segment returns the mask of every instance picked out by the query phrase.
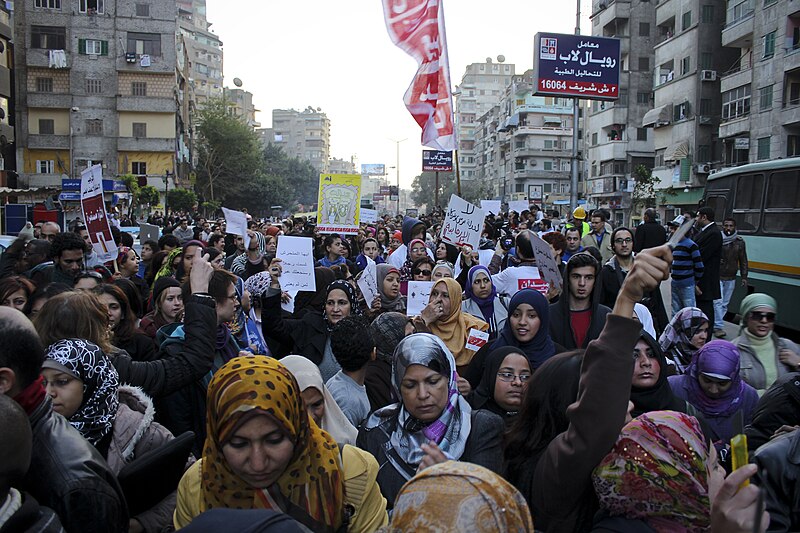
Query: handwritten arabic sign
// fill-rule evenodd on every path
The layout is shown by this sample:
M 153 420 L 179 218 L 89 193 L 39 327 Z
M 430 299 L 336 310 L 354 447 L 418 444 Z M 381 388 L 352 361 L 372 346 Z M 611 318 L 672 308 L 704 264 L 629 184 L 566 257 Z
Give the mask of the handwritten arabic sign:
M 315 284 L 313 242 L 312 238 L 285 236 L 279 237 L 276 255 L 281 261 L 282 272 L 279 279 L 282 290 L 287 292 L 300 291 L 316 291 Z
M 99 259 L 104 262 L 117 258 L 117 247 L 114 241 L 105 207 L 103 192 L 102 166 L 98 164 L 84 170 L 81 175 L 80 195 L 83 220 L 89 234 L 92 246 Z
M 574 97 L 597 100 L 615 100 L 619 97 L 620 39 L 581 35 L 538 33 L 535 38 L 534 51 L 534 79 L 536 87 L 535 94 Z
M 481 208 L 487 213 L 496 214 L 494 215 L 499 215 L 501 211 L 501 200 L 481 200 Z
M 241 211 L 237 211 L 221 207 L 226 221 L 226 233 L 243 236 L 244 246 L 246 250 L 249 246 L 250 238 L 247 229 L 247 221 L 246 214 Z
M 357 284 L 363 296 L 368 307 L 370 307 L 375 298 L 379 297 L 376 264 L 373 260 L 367 257 L 367 265 L 366 267 L 359 276 Z
M 429 303 L 430 295 L 434 282 L 418 281 L 408 281 L 407 316 L 418 316 Z
M 378 215 L 377 210 L 373 209 L 363 208 L 363 206 L 360 210 L 360 223 L 372 223 L 377 221 Z
M 320 233 L 357 234 L 359 228 L 361 188 L 361 175 L 333 174 L 320 174 L 320 180 L 318 201 L 317 228 Z
M 441 232 L 441 239 L 445 242 L 458 246 L 468 244 L 474 249 L 478 249 L 485 216 L 483 210 L 452 193 L 447 209 Z
M 508 202 L 508 207 L 509 211 L 514 211 L 518 214 L 521 214 L 522 212 L 530 209 L 528 200 L 513 200 Z
M 453 170 L 453 153 L 450 151 L 428 150 L 423 150 L 422 163 L 422 171 L 444 171 L 448 172 Z
M 556 287 L 560 289 L 562 286 L 562 277 L 555 260 L 549 243 L 540 238 L 535 233 L 531 232 L 531 242 L 534 254 L 539 271 L 544 280 Z

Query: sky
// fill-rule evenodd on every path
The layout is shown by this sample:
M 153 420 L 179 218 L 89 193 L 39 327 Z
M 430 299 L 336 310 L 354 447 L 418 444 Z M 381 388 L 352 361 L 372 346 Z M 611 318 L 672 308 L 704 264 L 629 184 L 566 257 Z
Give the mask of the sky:
M 414 177 L 421 172 L 421 130 L 404 106 L 403 96 L 417 69 L 416 61 L 394 45 L 387 34 L 381 0 L 207 0 L 207 17 L 212 29 L 223 41 L 225 85 L 232 86 L 234 77 L 243 80 L 242 88 L 252 93 L 262 127 L 271 127 L 271 109 L 320 107 L 331 121 L 331 156 L 348 160 L 355 156 L 358 172 L 362 163 L 384 163 L 393 184 L 396 178 L 396 166 L 397 141 L 407 139 L 400 143 L 400 188 L 409 188 Z M 519 74 L 532 67 L 534 35 L 538 32 L 574 33 L 576 1 L 550 0 L 445 0 L 444 7 L 452 86 L 459 84 L 467 65 L 503 55 Z M 582 13 L 581 33 L 590 34 L 588 17 L 592 1 L 580 0 Z

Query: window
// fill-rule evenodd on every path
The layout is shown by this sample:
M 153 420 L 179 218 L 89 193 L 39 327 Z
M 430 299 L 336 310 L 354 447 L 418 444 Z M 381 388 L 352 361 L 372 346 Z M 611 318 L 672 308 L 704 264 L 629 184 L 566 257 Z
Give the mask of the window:
M 751 92 L 749 84 L 723 93 L 722 98 L 722 120 L 728 120 L 749 115 L 750 109 L 750 100 Z
M 800 156 L 800 135 L 787 135 L 787 157 L 793 157 Z
M 637 128 L 637 141 L 647 141 L 648 137 L 648 129 L 646 128 Z
M 553 165 L 552 161 L 546 161 L 543 163 L 543 167 L 545 171 L 552 171 L 553 169 Z
M 639 36 L 648 37 L 650 36 L 650 24 L 646 22 L 640 22 L 639 25 Z
M 701 115 L 707 116 L 712 114 L 711 111 L 712 106 L 711 103 L 711 99 L 705 98 L 701 98 L 700 102 L 699 113 Z
M 42 174 L 53 174 L 55 166 L 53 160 L 37 160 L 36 165 L 37 173 Z
M 773 85 L 768 85 L 770 86 L 763 87 L 759 89 L 759 109 L 764 110 L 771 109 L 773 101 Z
M 770 157 L 770 137 L 765 137 L 757 139 L 757 160 L 768 160 Z
M 36 88 L 37 92 L 44 92 L 53 93 L 53 78 L 45 77 L 36 77 Z
M 515 192 L 518 193 L 524 192 L 524 184 L 520 183 L 516 183 L 518 184 L 515 184 Z
M 100 119 L 91 119 L 86 121 L 86 135 L 103 135 L 103 121 Z
M 627 106 L 628 104 L 628 90 L 626 89 L 619 89 L 619 95 L 618 99 L 616 103 L 619 105 L 623 106 Z
M 94 14 L 104 14 L 104 0 L 79 0 L 79 10 L 81 13 Z
M 750 174 L 738 176 L 735 198 L 733 208 L 733 217 L 736 221 L 738 231 L 746 233 L 756 231 L 759 226 L 763 193 L 764 178 L 763 174 Z
M 689 73 L 691 66 L 691 59 L 689 56 L 685 57 L 681 60 L 681 74 L 684 75 Z
M 102 94 L 102 80 L 96 79 L 86 79 L 86 90 L 87 94 Z
M 153 56 L 161 56 L 161 34 L 128 32 L 127 37 L 127 51 L 130 53 L 135 53 L 138 55 L 147 54 Z
M 34 5 L 36 8 L 49 9 L 61 9 L 61 0 L 35 0 Z
M 682 31 L 684 31 L 688 29 L 692 24 L 692 12 L 690 11 L 685 12 L 687 13 L 683 13 L 682 18 Z
M 146 162 L 132 162 L 132 173 L 135 175 L 147 175 L 147 166 Z
M 150 17 L 150 4 L 143 4 L 137 3 L 135 6 L 135 15 L 138 17 Z
M 797 170 L 789 171 L 774 172 L 770 177 L 767 191 L 764 215 L 764 230 L 773 232 L 784 233 L 790 232 L 795 233 L 800 232 L 800 219 L 795 215 L 800 207 L 800 181 Z
M 594 133 L 592 133 L 592 146 L 596 146 L 598 143 L 598 133 L 596 132 Z
M 775 50 L 775 45 L 776 31 L 772 31 L 764 36 L 763 40 L 764 44 L 764 49 L 763 58 L 770 58 L 774 56 Z
M 647 92 L 638 92 L 637 95 L 637 104 L 649 104 L 650 102 L 651 97 L 651 93 Z
M 41 135 L 55 135 L 55 124 L 53 119 L 38 119 L 38 129 L 39 129 L 38 133 Z
M 707 162 L 711 160 L 711 151 L 709 145 L 699 145 L 697 151 L 697 160 L 700 162 Z
M 712 53 L 708 52 L 702 52 L 700 55 L 700 68 L 703 70 L 713 70 L 713 61 L 714 57 Z
M 638 64 L 638 70 L 641 71 L 646 71 L 650 69 L 649 57 L 639 57 Z
M 133 137 L 142 138 L 147 137 L 147 132 L 146 123 L 138 123 L 134 122 L 136 123 L 132 123 L 132 133 Z
M 544 140 L 544 149 L 547 150 L 552 150 L 554 147 L 554 141 L 552 140 Z
M 147 97 L 147 82 L 132 82 L 132 87 L 131 92 L 133 96 Z
M 688 119 L 690 116 L 690 106 L 689 102 L 684 102 L 679 104 L 675 104 L 673 107 L 673 121 L 678 121 Z
M 106 41 L 91 39 L 79 39 L 79 53 L 86 55 L 108 55 L 108 42 Z
M 714 5 L 703 5 L 701 8 L 701 22 L 703 23 L 710 24 L 714 22 Z
M 62 50 L 66 49 L 66 31 L 64 27 L 44 26 L 31 26 L 31 47 L 41 49 Z

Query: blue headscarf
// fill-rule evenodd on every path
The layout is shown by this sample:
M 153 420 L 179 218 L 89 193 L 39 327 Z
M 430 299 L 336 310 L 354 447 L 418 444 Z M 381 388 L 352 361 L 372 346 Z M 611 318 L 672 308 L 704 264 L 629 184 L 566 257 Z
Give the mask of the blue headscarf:
M 540 366 L 556 353 L 556 347 L 549 333 L 549 303 L 544 295 L 534 289 L 527 289 L 519 290 L 511 299 L 508 310 L 508 319 L 498 338 L 490 349 L 495 350 L 501 347 L 508 346 L 517 347 L 524 352 L 534 370 Z M 522 304 L 528 304 L 535 310 L 540 320 L 540 326 L 537 333 L 531 341 L 526 343 L 520 343 L 513 335 L 511 323 L 511 318 L 517 307 Z
M 491 332 L 497 331 L 497 325 L 494 319 L 494 301 L 497 295 L 496 288 L 493 283 L 491 274 L 487 267 L 482 265 L 476 265 L 470 268 L 467 277 L 467 282 L 465 288 L 465 294 L 467 298 L 475 302 L 481 310 L 483 317 L 490 327 Z M 490 282 L 492 287 L 490 295 L 485 298 L 479 298 L 473 293 L 472 286 L 479 272 L 484 272 Z

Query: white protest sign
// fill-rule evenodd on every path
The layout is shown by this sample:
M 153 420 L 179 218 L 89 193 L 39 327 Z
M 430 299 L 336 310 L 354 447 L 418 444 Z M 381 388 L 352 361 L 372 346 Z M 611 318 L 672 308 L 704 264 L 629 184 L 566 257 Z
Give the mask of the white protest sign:
M 247 232 L 247 221 L 246 214 L 242 212 L 229 209 L 222 207 L 222 209 L 226 222 L 226 233 L 242 236 L 244 240 L 244 246 L 246 250 L 249 246 L 249 236 Z
M 530 209 L 528 200 L 514 200 L 508 202 L 508 207 L 509 211 L 514 211 L 518 214 L 520 214 L 524 211 Z
M 378 287 L 376 263 L 367 256 L 367 265 L 360 275 L 357 281 L 358 286 L 365 300 L 367 307 L 371 307 L 373 301 L 379 296 Z
M 440 237 L 445 242 L 458 246 L 467 244 L 478 250 L 485 217 L 484 211 L 452 193 L 442 226 Z
M 481 209 L 483 209 L 487 215 L 490 213 L 496 215 L 500 214 L 501 210 L 501 200 L 481 200 Z
M 479 250 L 478 255 L 479 253 L 479 264 L 488 267 L 494 255 L 495 251 L 493 250 Z
M 287 312 L 292 314 L 294 313 L 295 301 L 298 291 L 293 290 L 288 293 L 290 297 L 289 302 L 284 302 L 281 299 L 281 309 Z
M 541 275 L 547 282 L 560 289 L 562 286 L 562 277 L 549 244 L 531 231 L 531 243 L 538 268 Z
M 468 337 L 465 348 L 475 352 L 479 351 L 482 347 L 488 343 L 489 339 L 489 333 L 473 328 L 469 332 Z
M 360 223 L 372 223 L 377 221 L 378 215 L 377 210 L 373 209 L 363 208 L 363 206 L 360 210 Z
M 314 269 L 313 238 L 284 236 L 278 239 L 276 257 L 281 260 L 282 273 L 279 279 L 282 290 L 287 292 L 296 291 L 316 291 Z
M 430 295 L 434 282 L 420 281 L 408 281 L 407 302 L 407 316 L 414 316 L 419 315 L 422 311 L 429 303 Z

